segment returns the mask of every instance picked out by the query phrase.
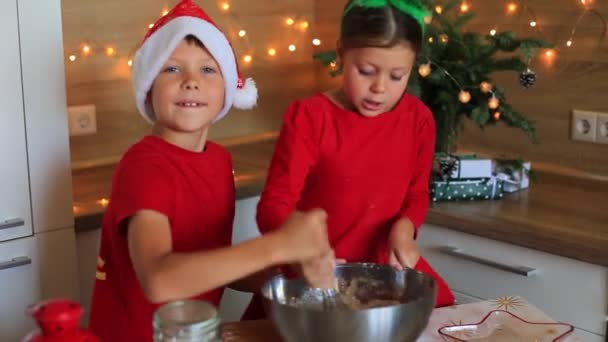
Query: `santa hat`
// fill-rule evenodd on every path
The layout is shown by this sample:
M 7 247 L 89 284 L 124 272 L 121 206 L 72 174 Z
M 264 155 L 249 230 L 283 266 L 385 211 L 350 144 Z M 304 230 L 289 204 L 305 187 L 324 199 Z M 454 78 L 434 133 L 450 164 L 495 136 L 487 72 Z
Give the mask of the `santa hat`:
M 159 19 L 147 33 L 133 60 L 132 80 L 137 108 L 144 118 L 152 124 L 155 120 L 155 115 L 151 104 L 146 99 L 154 81 L 163 66 L 180 42 L 188 35 L 192 35 L 200 40 L 219 65 L 225 82 L 225 97 L 224 106 L 215 119 L 217 121 L 224 117 L 232 106 L 241 109 L 252 109 L 257 103 L 257 89 L 252 79 L 244 80 L 240 75 L 234 51 L 226 37 L 209 16 L 191 0 L 181 0 L 175 7 L 164 16 Z

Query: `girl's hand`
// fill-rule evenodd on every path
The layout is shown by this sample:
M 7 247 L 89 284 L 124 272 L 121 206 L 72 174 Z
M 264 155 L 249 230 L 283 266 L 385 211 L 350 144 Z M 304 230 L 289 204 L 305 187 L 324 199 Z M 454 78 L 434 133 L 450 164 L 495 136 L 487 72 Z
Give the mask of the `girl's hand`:
M 410 268 L 414 268 L 420 257 L 420 254 L 414 239 L 414 233 L 415 229 L 413 223 L 407 218 L 399 218 L 393 225 L 390 232 L 388 240 L 389 265 L 398 270 L 401 270 L 406 267 Z
M 302 275 L 310 286 L 314 288 L 321 288 L 326 289 L 335 288 L 337 285 L 337 281 L 335 275 L 335 266 L 337 262 L 333 250 L 320 257 L 310 259 L 300 264 Z

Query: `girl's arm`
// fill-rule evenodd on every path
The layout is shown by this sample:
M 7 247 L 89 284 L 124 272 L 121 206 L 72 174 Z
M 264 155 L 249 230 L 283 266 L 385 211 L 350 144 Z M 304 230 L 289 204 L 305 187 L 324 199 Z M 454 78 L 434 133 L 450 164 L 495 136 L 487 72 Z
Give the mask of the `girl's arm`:
M 294 102 L 288 109 L 285 114 L 282 128 L 276 144 L 265 186 L 258 204 L 256 218 L 260 231 L 264 233 L 275 230 L 279 227 L 289 214 L 295 210 L 309 172 L 316 162 L 318 157 L 318 153 L 320 125 L 319 119 L 322 113 L 310 113 L 301 102 Z
M 308 213 L 293 213 L 277 232 L 230 247 L 191 253 L 176 253 L 172 251 L 171 229 L 167 216 L 152 210 L 141 210 L 131 217 L 128 227 L 128 249 L 134 269 L 146 296 L 151 302 L 158 303 L 191 297 L 225 285 L 250 274 L 275 264 L 294 262 L 318 257 L 330 251 L 326 228 L 326 214 L 321 210 L 314 210 Z

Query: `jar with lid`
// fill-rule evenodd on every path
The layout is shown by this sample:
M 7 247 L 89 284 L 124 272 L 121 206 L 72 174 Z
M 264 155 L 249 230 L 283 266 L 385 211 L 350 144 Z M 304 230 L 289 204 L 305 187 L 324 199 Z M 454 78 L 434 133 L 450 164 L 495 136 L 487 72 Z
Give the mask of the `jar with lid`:
M 167 303 L 158 308 L 155 313 L 153 318 L 154 342 L 221 342 L 220 331 L 220 319 L 217 309 L 211 304 L 205 301 L 191 300 L 181 300 Z

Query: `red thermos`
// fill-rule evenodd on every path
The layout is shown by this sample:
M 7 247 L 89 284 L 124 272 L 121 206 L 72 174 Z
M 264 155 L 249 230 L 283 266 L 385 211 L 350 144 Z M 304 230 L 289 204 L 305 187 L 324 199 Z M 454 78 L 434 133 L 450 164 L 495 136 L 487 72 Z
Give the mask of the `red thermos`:
M 31 333 L 24 338 L 22 342 L 99 342 L 101 340 L 85 329 L 80 328 L 79 323 L 84 310 L 81 305 L 73 301 L 64 299 L 56 299 L 42 302 L 28 309 L 27 313 L 35 319 L 40 329 Z

